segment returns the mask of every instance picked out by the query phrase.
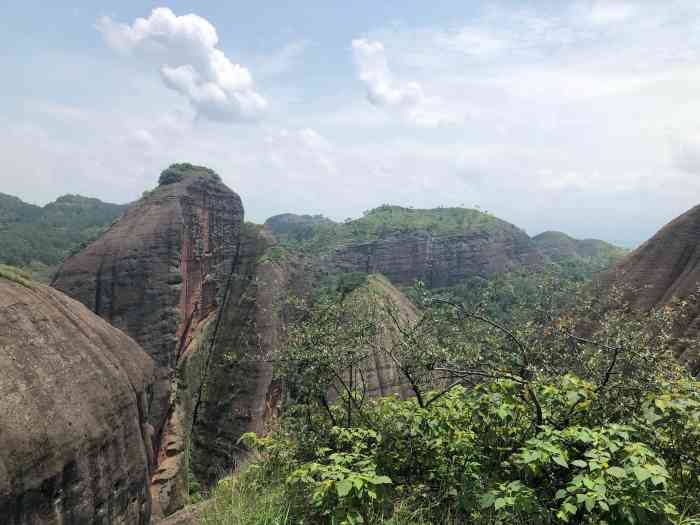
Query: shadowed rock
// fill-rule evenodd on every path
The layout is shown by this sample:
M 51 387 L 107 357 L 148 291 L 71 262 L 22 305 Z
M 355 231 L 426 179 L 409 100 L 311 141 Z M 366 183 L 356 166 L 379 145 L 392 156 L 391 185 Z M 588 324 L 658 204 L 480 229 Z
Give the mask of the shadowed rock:
M 618 265 L 603 277 L 603 283 L 620 285 L 629 290 L 627 297 L 631 304 L 641 310 L 646 310 L 667 304 L 675 297 L 685 299 L 697 292 L 700 285 L 700 206 L 696 206 L 668 224 L 628 256 Z M 696 302 L 691 305 L 691 315 L 680 327 L 678 336 L 697 340 L 700 336 L 700 305 Z M 682 360 L 686 361 L 694 374 L 700 373 L 700 354 L 696 347 L 679 344 L 677 351 Z
M 241 239 L 240 255 L 214 329 L 211 335 L 211 350 L 206 381 L 206 391 L 199 400 L 193 430 L 193 468 L 198 477 L 208 483 L 214 482 L 234 468 L 245 452 L 237 442 L 244 432 L 264 432 L 266 421 L 277 412 L 282 387 L 273 380 L 273 360 L 284 344 L 287 319 L 287 301 L 290 296 L 304 296 L 308 282 L 301 260 L 282 250 L 278 252 L 275 239 L 255 225 L 246 224 Z
M 147 525 L 150 519 L 149 471 L 152 432 L 147 422 L 147 393 L 153 378 L 153 362 L 131 338 L 102 320 L 79 303 L 52 289 L 0 271 L 0 458 L 0 523 L 16 525 L 54 525 L 98 523 Z

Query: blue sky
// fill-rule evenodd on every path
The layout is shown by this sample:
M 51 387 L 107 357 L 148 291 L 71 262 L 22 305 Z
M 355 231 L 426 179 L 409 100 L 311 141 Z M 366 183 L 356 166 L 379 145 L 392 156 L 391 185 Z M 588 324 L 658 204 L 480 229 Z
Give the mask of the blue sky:
M 0 67 L 3 71 L 0 104 L 0 190 L 42 204 L 64 193 L 81 193 L 116 202 L 129 202 L 154 185 L 159 172 L 171 162 L 188 161 L 213 167 L 243 199 L 248 219 L 260 222 L 277 212 L 321 213 L 340 220 L 386 202 L 426 208 L 441 205 L 479 206 L 535 234 L 551 228 L 634 246 L 669 220 L 699 202 L 700 171 L 700 6 L 689 0 L 648 1 L 604 0 L 467 2 L 463 1 L 145 2 L 41 2 L 30 0 L 0 6 Z

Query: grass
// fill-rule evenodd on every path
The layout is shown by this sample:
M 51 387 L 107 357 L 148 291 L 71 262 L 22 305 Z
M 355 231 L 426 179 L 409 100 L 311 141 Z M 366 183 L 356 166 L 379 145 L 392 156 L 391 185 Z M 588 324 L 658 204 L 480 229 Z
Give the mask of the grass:
M 300 522 L 291 515 L 290 501 L 285 491 L 285 476 L 284 469 L 271 471 L 260 468 L 259 460 L 254 460 L 244 466 L 237 472 L 219 481 L 209 494 L 209 498 L 205 502 L 198 522 L 202 525 L 292 525 Z M 431 525 L 430 521 L 426 519 L 427 509 L 415 509 L 405 501 L 397 500 L 390 518 L 379 515 L 371 516 L 368 525 Z M 339 525 L 330 522 L 329 525 Z
M 286 502 L 283 486 L 272 484 L 263 487 L 253 474 L 244 468 L 241 472 L 221 480 L 213 490 L 209 504 L 204 511 L 201 520 L 201 525 L 286 525 L 290 523 L 289 512 L 289 506 Z

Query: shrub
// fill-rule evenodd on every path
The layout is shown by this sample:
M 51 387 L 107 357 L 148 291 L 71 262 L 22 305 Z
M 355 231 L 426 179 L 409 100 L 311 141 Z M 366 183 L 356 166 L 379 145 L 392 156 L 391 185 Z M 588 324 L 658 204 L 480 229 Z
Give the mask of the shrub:
M 207 177 L 217 181 L 221 180 L 218 174 L 217 174 L 211 169 L 201 166 L 197 166 L 187 163 L 181 163 L 177 164 L 173 164 L 161 173 L 159 180 L 159 185 L 166 185 L 179 182 L 188 176 L 194 176 Z

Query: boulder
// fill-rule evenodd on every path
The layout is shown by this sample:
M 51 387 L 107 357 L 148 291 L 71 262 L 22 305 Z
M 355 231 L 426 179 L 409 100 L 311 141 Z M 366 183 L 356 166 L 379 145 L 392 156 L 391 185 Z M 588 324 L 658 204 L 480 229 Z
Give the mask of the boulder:
M 153 361 L 133 340 L 98 317 L 78 302 L 51 288 L 33 283 L 6 271 L 0 271 L 0 454 L 0 522 L 13 525 L 95 524 L 146 525 L 150 521 L 149 468 L 152 457 L 152 430 L 147 421 L 148 399 L 154 372 Z
M 600 280 L 607 286 L 617 285 L 621 287 L 631 305 L 641 310 L 647 310 L 668 304 L 673 298 L 688 299 L 699 291 L 700 281 L 700 204 L 670 222 L 603 276 Z M 686 362 L 694 374 L 700 373 L 700 353 L 697 342 L 700 337 L 700 302 L 696 299 L 690 303 L 690 314 L 678 328 L 679 343 L 677 349 L 678 356 Z M 696 342 L 690 345 L 680 342 L 684 337 Z

